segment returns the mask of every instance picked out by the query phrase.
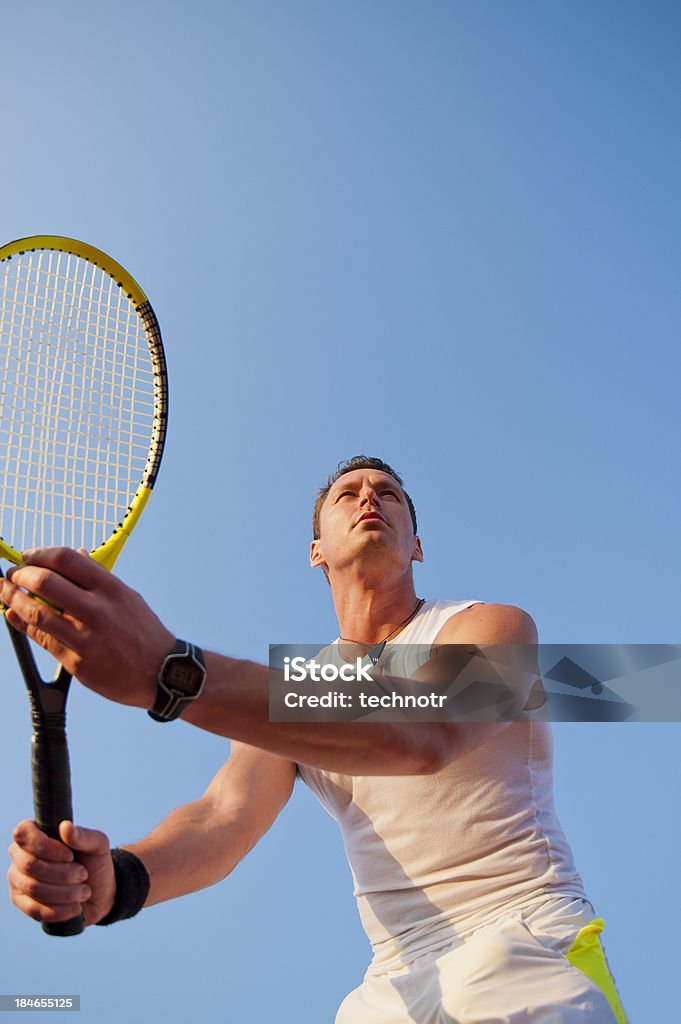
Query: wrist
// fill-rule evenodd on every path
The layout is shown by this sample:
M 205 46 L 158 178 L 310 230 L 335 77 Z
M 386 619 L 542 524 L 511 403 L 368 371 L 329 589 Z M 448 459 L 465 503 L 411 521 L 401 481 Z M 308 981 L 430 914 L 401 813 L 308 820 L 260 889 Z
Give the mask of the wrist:
M 144 684 L 135 703 L 137 707 L 146 710 L 152 707 L 156 698 L 158 685 L 158 678 L 165 659 L 174 646 L 176 639 L 175 635 L 164 627 L 159 637 L 154 636 L 153 643 L 148 645 L 144 663 Z
M 114 847 L 111 852 L 115 878 L 115 893 L 110 910 L 96 923 L 103 927 L 132 917 L 138 913 L 144 905 L 150 889 L 150 881 L 148 873 L 142 861 L 130 851 Z

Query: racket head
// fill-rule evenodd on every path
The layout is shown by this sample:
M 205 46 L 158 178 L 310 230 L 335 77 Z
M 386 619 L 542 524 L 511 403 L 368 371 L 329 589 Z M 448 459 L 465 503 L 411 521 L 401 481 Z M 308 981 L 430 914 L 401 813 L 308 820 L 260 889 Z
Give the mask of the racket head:
M 110 569 L 149 499 L 161 463 L 167 427 L 168 393 L 166 364 L 158 321 L 144 291 L 124 267 L 96 247 L 67 237 L 42 235 L 19 239 L 0 248 L 0 557 L 19 565 L 23 549 L 53 544 L 88 549 L 96 560 Z

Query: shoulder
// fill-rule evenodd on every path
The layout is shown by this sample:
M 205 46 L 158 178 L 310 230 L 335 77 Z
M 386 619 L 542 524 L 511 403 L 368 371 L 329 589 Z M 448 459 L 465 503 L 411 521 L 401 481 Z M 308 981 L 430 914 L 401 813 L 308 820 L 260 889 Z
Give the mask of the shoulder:
M 524 610 L 514 605 L 496 604 L 475 604 L 448 619 L 438 634 L 435 643 L 450 643 L 493 644 L 512 643 L 533 644 L 537 643 L 537 630 L 533 618 Z

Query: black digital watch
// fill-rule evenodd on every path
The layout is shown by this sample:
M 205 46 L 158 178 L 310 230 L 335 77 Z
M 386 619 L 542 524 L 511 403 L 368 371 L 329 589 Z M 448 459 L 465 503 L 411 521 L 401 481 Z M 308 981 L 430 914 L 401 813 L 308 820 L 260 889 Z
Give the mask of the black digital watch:
M 205 684 L 206 672 L 203 654 L 200 648 L 187 641 L 178 639 L 172 649 L 164 660 L 159 672 L 156 699 L 153 706 L 148 712 L 151 718 L 159 722 L 168 722 L 177 719 L 191 703 L 199 697 Z

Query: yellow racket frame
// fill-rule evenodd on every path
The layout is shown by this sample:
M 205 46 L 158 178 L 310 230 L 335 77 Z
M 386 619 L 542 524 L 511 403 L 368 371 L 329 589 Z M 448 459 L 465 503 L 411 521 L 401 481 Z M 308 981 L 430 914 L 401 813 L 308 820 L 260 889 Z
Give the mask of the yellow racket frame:
M 167 383 L 165 379 L 165 359 L 156 318 L 145 293 L 133 277 L 116 261 L 99 249 L 85 242 L 62 236 L 40 235 L 20 239 L 0 247 L 0 262 L 31 251 L 48 250 L 77 256 L 90 262 L 108 274 L 123 291 L 138 313 L 152 322 L 152 326 L 145 324 L 148 333 L 156 329 L 157 352 L 163 371 L 163 394 L 164 410 L 167 410 Z M 137 523 L 150 497 L 152 488 L 148 483 L 153 483 L 159 465 L 165 438 L 165 418 L 158 432 L 152 439 L 151 449 L 156 453 L 155 468 L 150 481 L 140 484 L 122 521 L 105 542 L 90 553 L 91 557 L 106 569 L 111 570 L 131 532 Z M 22 554 L 0 537 L 0 558 L 19 566 L 23 561 Z
M 140 486 L 137 491 L 121 524 L 102 545 L 90 552 L 91 557 L 102 566 L 111 570 L 131 532 L 137 523 L 152 492 L 150 487 Z M 23 560 L 22 554 L 0 538 L 0 558 L 5 559 L 17 565 L 22 564 Z
M 132 276 L 118 263 L 99 249 L 81 241 L 62 236 L 39 235 L 20 239 L 0 247 L 0 261 L 32 251 L 49 250 L 77 256 L 83 258 L 97 266 L 113 278 L 132 302 L 136 309 L 148 301 L 147 296 Z

